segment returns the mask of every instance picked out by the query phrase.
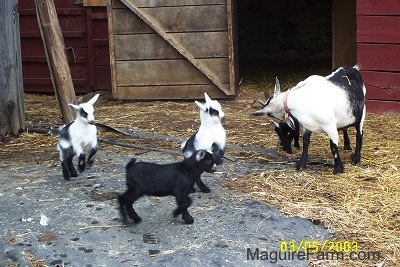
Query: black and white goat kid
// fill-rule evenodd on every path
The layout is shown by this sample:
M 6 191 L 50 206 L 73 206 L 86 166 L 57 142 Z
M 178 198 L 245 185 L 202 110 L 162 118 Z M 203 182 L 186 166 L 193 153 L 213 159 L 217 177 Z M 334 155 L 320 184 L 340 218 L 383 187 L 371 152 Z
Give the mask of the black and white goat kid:
M 76 111 L 76 119 L 67 125 L 61 130 L 59 142 L 56 149 L 60 151 L 60 158 L 64 179 L 68 180 L 72 177 L 77 177 L 77 172 L 72 161 L 74 156 L 78 155 L 78 168 L 79 172 L 83 172 L 85 170 L 86 160 L 86 156 L 83 150 L 88 146 L 90 149 L 90 153 L 87 159 L 88 165 L 93 163 L 94 156 L 98 150 L 97 129 L 95 125 L 94 114 L 94 108 L 93 106 L 98 99 L 99 94 L 97 94 L 87 102 L 78 105 L 68 104 L 70 107 Z
M 357 65 L 353 67 L 341 67 L 329 75 L 325 77 L 314 75 L 299 83 L 293 88 L 283 93 L 281 93 L 279 84 L 275 86 L 274 96 L 268 100 L 268 104 L 262 109 L 252 114 L 255 115 L 261 115 L 266 114 L 282 120 L 286 114 L 293 115 L 304 128 L 303 139 L 303 151 L 300 159 L 297 164 L 297 170 L 305 170 L 308 159 L 308 150 L 311 133 L 314 132 L 324 131 L 330 137 L 330 146 L 334 159 L 334 174 L 341 173 L 344 171 L 343 164 L 339 156 L 338 145 L 339 138 L 338 129 L 345 129 L 351 126 L 355 126 L 356 130 L 356 147 L 352 157 L 352 163 L 356 164 L 360 163 L 363 132 L 363 125 L 366 113 L 365 104 L 365 99 L 366 89 Z
M 298 120 L 291 115 L 287 120 L 280 122 L 279 123 L 271 119 L 270 122 L 274 127 L 274 129 L 279 138 L 280 142 L 280 147 L 281 145 L 284 151 L 290 154 L 293 152 L 292 147 L 292 142 L 294 139 L 294 145 L 296 148 L 300 148 L 299 140 L 300 132 L 300 126 Z M 344 145 L 344 150 L 351 150 L 351 147 L 347 129 L 343 129 Z
M 273 120 L 270 120 L 270 122 L 274 127 L 274 129 L 279 138 L 280 142 L 281 147 L 282 145 L 283 151 L 284 151 L 291 154 L 292 152 L 292 146 L 291 144 L 294 139 L 294 145 L 296 148 L 300 148 L 299 140 L 300 132 L 300 128 L 298 120 L 293 117 L 289 117 L 289 122 L 288 120 L 280 122 L 279 123 Z
M 204 93 L 205 103 L 203 104 L 197 101 L 194 102 L 200 110 L 200 125 L 199 130 L 186 141 L 187 142 L 182 143 L 181 147 L 184 158 L 189 158 L 195 151 L 204 150 L 212 151 L 216 165 L 222 165 L 222 158 L 225 152 L 226 146 L 226 133 L 224 128 L 221 123 L 224 119 L 225 115 L 219 102 L 210 98 L 207 93 Z M 202 192 L 209 193 L 210 189 L 204 184 L 200 177 L 196 182 L 196 183 Z M 215 166 L 208 171 L 212 172 L 215 170 Z
M 192 201 L 189 195 L 192 191 L 195 181 L 200 178 L 202 172 L 209 170 L 213 166 L 214 162 L 213 155 L 207 151 L 203 150 L 198 150 L 189 157 L 179 162 L 168 164 L 160 164 L 145 162 L 138 162 L 133 158 L 126 166 L 126 181 L 127 189 L 125 193 L 119 195 L 118 200 L 120 213 L 125 223 L 128 217 L 136 223 L 141 223 L 141 217 L 135 211 L 132 205 L 136 200 L 144 195 L 153 196 L 166 196 L 170 195 L 175 196 L 178 207 L 173 212 L 174 218 L 182 213 L 182 218 L 186 224 L 192 224 L 194 220 L 187 210 Z

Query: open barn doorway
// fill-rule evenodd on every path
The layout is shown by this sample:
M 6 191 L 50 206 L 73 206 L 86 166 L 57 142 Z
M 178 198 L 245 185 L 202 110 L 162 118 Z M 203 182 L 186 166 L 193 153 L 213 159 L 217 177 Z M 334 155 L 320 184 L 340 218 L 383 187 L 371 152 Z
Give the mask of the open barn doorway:
M 249 91 L 271 91 L 276 77 L 279 77 L 283 91 L 312 74 L 326 75 L 330 73 L 332 69 L 340 65 L 355 63 L 355 1 L 341 0 L 301 0 L 297 1 L 285 0 L 237 0 L 237 23 L 239 66 L 239 78 L 243 92 Z

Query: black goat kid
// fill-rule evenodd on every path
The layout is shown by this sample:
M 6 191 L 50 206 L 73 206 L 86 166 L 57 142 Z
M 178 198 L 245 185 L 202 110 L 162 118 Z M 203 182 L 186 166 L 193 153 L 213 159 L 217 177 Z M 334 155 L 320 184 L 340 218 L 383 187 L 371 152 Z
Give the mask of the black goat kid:
M 196 181 L 201 175 L 205 171 L 209 170 L 214 164 L 214 159 L 213 155 L 205 150 L 199 150 L 183 161 L 164 165 L 154 163 L 142 162 L 138 162 L 133 158 L 126 166 L 126 177 L 127 191 L 119 195 L 118 199 L 120 212 L 125 223 L 127 220 L 127 216 L 136 223 L 141 223 L 141 217 L 135 211 L 132 205 L 135 201 L 144 195 L 155 196 L 166 196 L 170 195 L 175 196 L 178 207 L 173 211 L 174 218 L 182 213 L 182 218 L 186 224 L 191 224 L 195 221 L 186 209 L 191 205 L 192 201 L 189 196 Z

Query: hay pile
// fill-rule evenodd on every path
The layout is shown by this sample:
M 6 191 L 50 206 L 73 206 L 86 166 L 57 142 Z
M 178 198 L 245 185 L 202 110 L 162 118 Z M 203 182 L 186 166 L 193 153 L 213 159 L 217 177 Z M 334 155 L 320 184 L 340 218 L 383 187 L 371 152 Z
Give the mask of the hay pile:
M 351 166 L 350 161 L 351 153 L 341 150 L 341 155 L 345 165 L 345 174 L 332 176 L 332 167 L 317 165 L 309 165 L 306 172 L 299 173 L 294 170 L 294 165 L 290 163 L 283 165 L 271 159 L 259 154 L 240 151 L 228 151 L 243 160 L 258 162 L 265 165 L 265 169 L 240 177 L 232 177 L 231 181 L 223 183 L 228 188 L 249 194 L 256 199 L 275 205 L 284 213 L 291 216 L 297 215 L 329 228 L 335 233 L 335 239 L 341 241 L 352 240 L 359 241 L 361 250 L 380 251 L 385 255 L 384 266 L 395 266 L 400 260 L 400 179 L 399 171 L 400 165 L 400 115 L 378 115 L 368 114 L 365 124 L 364 144 L 360 166 Z M 187 138 L 199 127 L 198 111 L 193 102 L 126 102 L 112 100 L 110 94 L 104 94 L 96 104 L 95 117 L 101 123 L 133 130 Z M 278 149 L 282 159 L 298 159 L 301 151 L 297 151 L 292 155 L 288 155 L 279 150 L 278 140 L 266 117 L 250 117 L 249 113 L 255 110 L 251 105 L 254 98 L 262 98 L 258 92 L 261 86 L 249 83 L 239 99 L 232 101 L 221 101 L 226 115 L 227 144 L 264 147 Z M 28 132 L 0 147 L 0 159 L 9 162 L 18 159 L 25 161 L 27 156 L 34 162 L 44 162 L 50 165 L 58 165 L 58 155 L 55 149 L 57 137 L 37 134 Z M 51 128 L 57 128 L 61 122 L 58 117 L 57 107 L 54 96 L 26 94 L 26 120 Z M 310 157 L 332 161 L 328 138 L 322 134 L 316 134 L 311 136 Z M 179 144 L 141 140 L 143 145 L 174 150 L 178 150 Z M 118 135 L 102 132 L 99 136 L 109 138 L 122 138 Z M 356 262 L 339 262 L 340 266 L 356 266 Z M 282 168 L 270 168 L 270 164 L 278 165 Z M 355 137 L 354 131 L 350 130 L 349 137 Z M 351 138 L 353 148 L 356 140 Z M 323 266 L 330 265 L 324 261 Z M 338 263 L 331 262 L 332 267 Z M 367 264 L 358 262 L 359 266 Z M 274 85 L 268 84 L 269 89 Z

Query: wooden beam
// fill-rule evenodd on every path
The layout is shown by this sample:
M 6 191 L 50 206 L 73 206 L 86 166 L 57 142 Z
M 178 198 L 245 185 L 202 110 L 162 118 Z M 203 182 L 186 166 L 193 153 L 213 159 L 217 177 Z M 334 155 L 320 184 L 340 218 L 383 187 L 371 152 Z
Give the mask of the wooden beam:
M 35 0 L 36 10 L 38 22 L 45 50 L 47 60 L 53 85 L 58 102 L 59 108 L 63 122 L 66 124 L 74 120 L 74 116 L 71 110 L 68 106 L 69 103 L 76 103 L 76 97 L 72 81 L 72 79 L 65 50 L 65 45 L 53 0 Z
M 16 135 L 25 129 L 25 121 L 24 98 L 22 79 L 22 66 L 20 40 L 19 27 L 18 4 L 18 0 L 9 0 L 7 1 L 0 1 L 0 73 L 0 136 L 11 135 Z
M 144 12 L 136 5 L 130 0 L 121 0 L 127 7 L 139 17 L 165 40 L 173 47 L 204 75 L 214 84 L 222 91 L 229 96 L 234 95 L 234 92 L 230 91 L 220 80 L 217 76 L 206 67 L 193 57 L 193 55 L 183 46 L 177 41 L 168 34 L 163 28 L 155 19 L 148 15 Z
M 112 0 L 108 0 L 107 3 L 108 31 L 109 49 L 110 59 L 111 81 L 112 90 L 112 94 L 114 98 L 119 99 L 118 92 L 117 82 L 116 79 L 115 50 L 114 31 L 113 22 L 114 20 L 113 15 L 113 11 Z
M 107 0 L 83 0 L 83 6 L 106 6 L 107 4 Z
M 238 45 L 237 40 L 237 29 L 236 4 L 236 0 L 227 0 L 227 16 L 228 38 L 229 62 L 229 67 L 230 87 L 233 92 L 238 96 L 238 90 L 239 92 L 238 85 L 238 64 L 237 59 L 238 61 L 237 49 Z
M 333 0 L 332 3 L 332 69 L 334 69 L 345 65 L 352 66 L 358 63 L 356 57 L 357 57 L 356 42 L 356 17 L 355 13 L 356 7 L 356 1 L 342 0 Z

